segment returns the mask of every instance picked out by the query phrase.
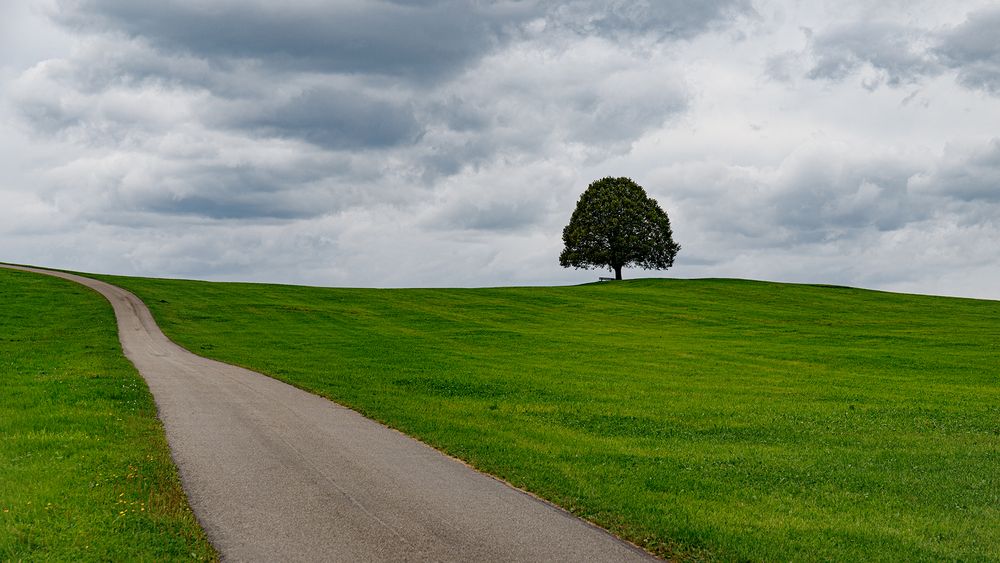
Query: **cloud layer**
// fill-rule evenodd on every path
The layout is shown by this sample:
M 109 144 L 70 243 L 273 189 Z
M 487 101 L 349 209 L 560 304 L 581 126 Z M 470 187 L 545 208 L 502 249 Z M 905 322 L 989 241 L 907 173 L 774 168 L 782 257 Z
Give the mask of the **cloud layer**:
M 38 41 L 20 39 L 0 63 L 0 150 L 0 259 L 122 273 L 347 285 L 488 285 L 589 281 L 595 274 L 558 268 L 559 234 L 586 183 L 606 175 L 631 175 L 668 209 L 683 250 L 672 273 L 686 276 L 741 276 L 1000 297 L 984 278 L 1000 269 L 994 241 L 1000 229 L 1000 9 L 980 2 L 884 4 L 729 0 L 424 2 L 172 0 L 147 5 L 123 0 L 43 0 L 2 17 Z
M 908 25 L 886 20 L 871 20 L 853 21 L 824 31 L 814 37 L 809 49 L 815 62 L 808 74 L 809 78 L 818 79 L 843 80 L 865 68 L 875 73 L 865 78 L 864 85 L 870 89 L 884 83 L 892 87 L 914 84 L 944 73 L 954 73 L 960 85 L 973 90 L 982 90 L 994 96 L 1000 96 L 1000 43 L 996 39 L 1000 30 L 1000 6 L 972 10 L 960 24 L 951 26 L 926 26 Z

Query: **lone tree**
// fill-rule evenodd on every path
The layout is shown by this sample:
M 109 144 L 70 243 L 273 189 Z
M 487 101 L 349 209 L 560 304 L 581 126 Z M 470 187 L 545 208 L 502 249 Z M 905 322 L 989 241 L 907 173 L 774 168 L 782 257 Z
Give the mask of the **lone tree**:
M 606 267 L 614 271 L 616 280 L 622 280 L 621 269 L 627 266 L 636 266 L 646 269 L 668 269 L 681 247 L 673 241 L 669 218 L 656 201 L 648 197 L 644 189 L 629 178 L 623 177 L 616 178 L 606 177 L 590 184 L 579 200 L 568 225 L 563 230 L 564 249 L 559 258 L 560 266 L 577 268 Z

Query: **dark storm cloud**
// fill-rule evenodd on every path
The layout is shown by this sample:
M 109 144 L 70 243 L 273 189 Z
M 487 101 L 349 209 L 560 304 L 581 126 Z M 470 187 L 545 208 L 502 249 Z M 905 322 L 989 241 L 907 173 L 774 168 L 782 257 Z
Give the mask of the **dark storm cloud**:
M 995 204 L 1000 203 L 1000 138 L 994 138 L 984 146 L 960 149 L 951 147 L 946 152 L 944 157 L 932 170 L 915 176 L 911 181 L 912 188 L 918 192 L 931 194 L 962 202 Z
M 281 79 L 276 77 L 267 80 L 268 74 L 251 62 L 221 58 L 204 58 L 180 52 L 162 52 L 140 39 L 126 41 L 106 38 L 99 42 L 92 41 L 88 50 L 77 55 L 81 62 L 65 72 L 73 74 L 65 78 L 83 92 L 99 92 L 110 87 L 157 87 L 167 89 L 207 90 L 218 96 L 235 99 L 259 97 L 262 90 L 271 88 Z
M 910 223 L 926 218 L 929 212 L 924 202 L 918 201 L 907 192 L 907 182 L 913 171 L 912 164 L 874 157 L 868 158 L 841 158 L 837 161 L 830 162 L 830 156 L 819 152 L 802 158 L 796 157 L 785 163 L 775 184 L 776 189 L 770 194 L 770 207 L 775 224 L 787 228 L 803 240 L 827 237 L 840 231 L 871 228 L 881 231 L 897 230 Z
M 541 60 L 533 59 L 508 61 L 502 70 L 486 64 L 475 74 L 452 86 L 462 95 L 449 95 L 446 102 L 428 105 L 426 115 L 436 126 L 420 143 L 426 149 L 420 160 L 431 176 L 451 175 L 466 167 L 489 165 L 499 154 L 508 157 L 545 154 L 559 146 L 574 144 L 596 155 L 624 152 L 639 137 L 685 111 L 689 103 L 688 93 L 676 83 L 680 82 L 665 67 L 654 74 L 644 71 L 643 63 L 625 56 L 608 57 L 600 61 L 589 59 L 585 51 L 577 54 L 562 54 Z M 516 67 L 523 79 L 510 81 L 510 70 Z
M 549 3 L 556 23 L 584 34 L 594 33 L 612 37 L 619 37 L 635 34 L 650 34 L 660 38 L 691 38 L 712 25 L 742 15 L 753 13 L 752 3 L 748 0 L 654 0 L 650 1 L 614 0 L 600 2 L 586 0 Z
M 119 31 L 133 37 L 141 37 L 168 51 L 189 52 L 205 58 L 236 58 L 259 59 L 293 70 L 395 75 L 421 79 L 450 73 L 495 46 L 507 32 L 507 28 L 531 14 L 530 3 L 503 3 L 495 5 L 460 1 L 404 2 L 373 1 L 317 2 L 294 1 L 277 3 L 224 1 L 198 2 L 177 0 L 149 3 L 130 0 L 66 0 L 59 3 L 58 21 L 69 27 L 89 31 Z
M 391 147 L 416 142 L 421 132 L 421 126 L 414 115 L 412 106 L 378 99 L 357 89 L 311 88 L 272 107 L 256 107 L 242 115 L 233 116 L 222 121 L 228 126 L 250 130 L 258 134 L 273 137 L 298 138 L 324 148 L 337 150 Z M 206 120 L 211 121 L 213 116 L 206 116 Z
M 753 10 L 748 0 L 666 0 L 650 2 L 580 0 L 567 2 L 535 0 L 488 2 L 468 2 L 463 0 L 310 2 L 299 0 L 278 3 L 226 0 L 201 2 L 174 0 L 149 3 L 126 0 L 60 0 L 55 18 L 67 27 L 92 32 L 116 31 L 144 39 L 169 52 L 188 52 L 206 58 L 260 59 L 289 70 L 388 75 L 419 80 L 437 79 L 464 67 L 517 35 L 519 27 L 530 20 L 544 18 L 555 28 L 569 29 L 579 33 L 624 37 L 636 34 L 652 34 L 661 38 L 690 38 L 716 23 Z
M 94 161 L 81 160 L 54 172 L 53 181 L 59 184 L 76 181 L 76 189 L 59 197 L 76 214 L 96 223 L 140 226 L 142 222 L 152 222 L 154 217 L 260 220 L 289 220 L 316 217 L 361 201 L 365 194 L 353 189 L 349 162 L 335 163 L 308 157 L 285 157 L 276 162 L 274 156 L 255 148 L 223 156 L 215 155 L 205 158 L 186 158 L 137 152 L 132 154 L 120 154 Z M 338 175 L 330 171 L 344 167 L 344 172 Z
M 104 143 L 117 124 L 142 129 L 141 115 L 119 115 L 102 100 L 111 89 L 150 89 L 210 94 L 187 119 L 197 119 L 203 127 L 245 132 L 255 137 L 299 139 L 329 150 L 363 151 L 412 145 L 429 129 L 448 132 L 425 143 L 414 166 L 425 170 L 425 179 L 457 173 L 465 163 L 488 162 L 496 154 L 539 150 L 551 142 L 574 142 L 596 147 L 625 146 L 645 131 L 686 108 L 685 94 L 659 77 L 650 77 L 660 91 L 649 91 L 639 68 L 623 82 L 614 66 L 573 59 L 558 67 L 543 69 L 548 77 L 509 64 L 499 72 L 483 65 L 484 57 L 512 43 L 530 41 L 535 49 L 574 49 L 573 41 L 608 36 L 627 44 L 631 36 L 651 36 L 658 39 L 688 38 L 753 10 L 747 0 L 637 2 L 582 0 L 568 2 L 369 1 L 318 2 L 298 0 L 288 2 L 168 0 L 151 4 L 122 0 L 58 0 L 52 18 L 66 28 L 89 36 L 87 46 L 59 68 L 46 69 L 45 97 L 23 97 L 21 111 L 38 129 L 51 133 L 79 125 L 80 136 Z M 507 74 L 492 92 L 474 84 L 500 72 Z M 69 105 L 59 92 L 92 96 Z M 540 121 L 553 114 L 558 122 L 542 128 Z M 541 33 L 534 36 L 527 26 L 541 22 Z M 446 95 L 454 89 L 465 89 L 465 96 Z M 388 87 L 391 99 L 379 93 Z
M 984 90 L 996 96 L 1000 96 L 1000 7 L 972 13 L 964 23 L 944 33 L 941 42 L 936 51 L 946 65 L 957 70 L 959 83 L 969 88 Z
M 880 78 L 892 87 L 913 82 L 926 75 L 938 72 L 940 67 L 921 45 L 924 35 L 919 31 L 896 24 L 884 22 L 861 22 L 830 30 L 816 36 L 811 47 L 816 60 L 807 77 L 814 79 L 842 80 L 866 64 L 883 74 Z M 867 86 L 878 85 L 874 83 Z
M 840 145 L 817 144 L 801 147 L 787 157 L 775 168 L 726 167 L 717 165 L 678 167 L 663 174 L 673 185 L 669 194 L 689 216 L 699 217 L 697 231 L 732 240 L 726 243 L 733 246 L 785 248 L 791 245 L 821 244 L 828 241 L 856 239 L 870 233 L 888 233 L 903 230 L 932 216 L 939 201 L 936 197 L 911 188 L 910 179 L 923 169 L 920 163 L 890 155 L 855 153 Z
M 216 195 L 204 196 L 195 195 L 161 199 L 146 206 L 141 210 L 158 214 L 175 215 L 191 215 L 215 219 L 290 219 L 308 217 L 315 215 L 304 209 L 275 205 L 275 201 L 249 195 L 241 191 L 228 198 L 221 198 Z
M 16 107 L 20 117 L 28 121 L 31 125 L 36 134 L 54 135 L 79 124 L 82 118 L 80 114 L 62 106 L 52 100 L 36 99 L 25 99 L 19 101 Z
M 314 194 L 310 194 L 307 185 L 322 179 L 322 172 L 309 168 L 269 167 L 248 165 L 230 166 L 190 164 L 186 169 L 175 171 L 175 177 L 165 185 L 159 186 L 155 184 L 144 186 L 139 191 L 125 192 L 120 200 L 128 203 L 127 207 L 140 212 L 173 215 L 190 215 L 219 219 L 289 219 L 315 216 L 322 213 Z
M 883 83 L 894 86 L 909 84 L 950 71 L 956 72 L 958 83 L 967 88 L 985 91 L 995 96 L 1000 96 L 1000 20 L 1000 7 L 969 13 L 963 23 L 957 26 L 935 30 L 909 27 L 894 23 L 862 21 L 823 31 L 813 38 L 810 48 L 814 63 L 807 76 L 813 79 L 842 80 L 867 66 L 877 72 L 878 76 L 866 80 L 865 87 L 874 88 Z

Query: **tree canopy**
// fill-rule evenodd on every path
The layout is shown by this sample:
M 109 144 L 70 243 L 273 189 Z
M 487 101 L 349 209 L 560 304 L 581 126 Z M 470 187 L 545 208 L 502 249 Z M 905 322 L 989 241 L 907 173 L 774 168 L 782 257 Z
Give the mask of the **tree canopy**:
M 587 268 L 608 268 L 614 271 L 616 279 L 620 280 L 622 267 L 632 266 L 647 269 L 668 269 L 681 247 L 673 241 L 669 218 L 656 201 L 648 197 L 644 189 L 627 177 L 607 177 L 591 183 L 581 196 L 569 222 L 563 231 L 564 248 L 558 260 L 563 267 Z

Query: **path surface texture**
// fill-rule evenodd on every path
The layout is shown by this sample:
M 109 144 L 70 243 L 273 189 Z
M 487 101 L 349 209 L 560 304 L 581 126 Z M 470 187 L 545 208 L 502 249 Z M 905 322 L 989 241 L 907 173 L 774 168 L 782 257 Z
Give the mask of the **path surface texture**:
M 124 352 L 145 378 L 154 396 L 192 508 L 224 560 L 249 561 L 619 561 L 652 559 L 646 553 L 571 515 L 475 470 L 425 445 L 332 402 L 254 372 L 197 356 L 167 340 L 144 305 L 135 295 L 107 283 L 60 272 L 20 268 L 71 280 L 93 288 L 113 303 Z

